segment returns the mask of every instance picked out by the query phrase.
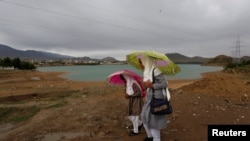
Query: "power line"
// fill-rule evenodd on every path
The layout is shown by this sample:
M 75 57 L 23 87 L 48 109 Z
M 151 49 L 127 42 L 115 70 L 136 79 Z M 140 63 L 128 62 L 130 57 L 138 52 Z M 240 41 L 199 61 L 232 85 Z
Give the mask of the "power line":
M 93 42 L 94 41 L 99 40 L 98 36 L 95 36 L 95 38 L 90 38 L 84 35 L 86 35 L 90 33 L 84 34 L 84 32 L 78 34 L 74 32 L 74 34 L 66 32 L 59 30 L 57 30 L 41 26 L 36 26 L 25 24 L 16 23 L 8 21 L 9 22 L 1 21 L 1 18 L 0 20 L 0 24 L 10 26 L 21 29 L 23 29 L 21 30 L 26 29 L 36 31 L 48 32 L 52 32 L 60 35 L 67 36 L 71 36 L 76 38 L 80 38 L 81 40 Z M 124 42 L 124 37 L 123 40 L 110 38 L 102 38 L 102 41 L 110 41 L 115 42 L 120 41 Z M 108 35 L 104 34 L 106 35 L 101 37 L 108 37 Z
M 64 32 L 61 31 L 59 32 L 55 30 L 52 31 L 50 28 L 43 27 L 39 26 L 35 26 L 24 24 L 17 23 L 11 22 L 7 21 L 9 22 L 1 21 L 1 18 L 0 20 L 0 24 L 14 27 L 24 29 L 24 28 L 29 30 L 33 30 L 47 32 L 52 32 L 65 35 L 69 35 L 77 37 L 82 37 L 76 34 L 71 34 Z
M 1 2 L 6 3 L 11 5 L 15 5 L 21 7 L 23 7 L 31 9 L 38 10 L 43 12 L 50 13 L 58 15 L 72 18 L 84 21 L 92 22 L 94 23 L 107 25 L 112 27 L 116 27 L 130 30 L 135 31 L 146 33 L 152 34 L 151 32 L 137 29 L 138 28 L 133 28 L 121 25 L 109 23 L 97 20 L 89 19 L 90 18 L 85 18 L 73 15 L 66 14 L 55 11 L 44 9 L 36 7 L 35 7 L 28 5 L 14 2 L 6 1 L 7 0 L 4 0 L 0 1 Z M 160 34 L 158 33 L 153 33 L 156 34 Z
M 100 21 L 90 19 L 86 18 L 78 17 L 79 16 L 70 15 L 62 13 L 55 11 L 39 8 L 23 4 L 20 3 L 12 2 L 4 0 L 0 0 L 0 2 L 3 2 L 11 5 L 15 5 L 18 6 L 35 10 L 38 10 L 43 12 L 50 13 L 62 16 L 64 16 L 80 20 L 84 21 L 93 22 L 100 24 L 104 24 L 106 25 L 113 26 L 121 28 L 128 29 L 135 31 L 136 30 L 142 32 L 146 32 L 134 28 L 126 27 L 119 25 L 111 24 Z M 81 34 L 70 34 L 67 32 L 60 31 L 52 29 L 54 30 L 52 31 L 51 28 L 36 26 L 25 24 L 16 23 L 12 21 L 10 22 L 11 21 L 1 20 L 0 18 L 0 24 L 10 26 L 14 26 L 14 27 L 23 29 L 23 28 L 31 30 L 41 31 L 45 32 L 53 32 L 59 34 L 68 35 L 80 38 L 84 38 L 86 41 L 86 36 L 82 36 Z M 110 41 L 118 41 L 119 39 L 114 40 L 111 38 L 107 39 Z M 93 39 L 89 39 L 89 40 L 94 41 Z M 107 37 L 106 33 L 104 37 Z M 87 34 L 89 34 L 88 32 Z M 85 33 L 84 35 L 86 35 Z M 107 40 L 106 38 L 105 40 Z

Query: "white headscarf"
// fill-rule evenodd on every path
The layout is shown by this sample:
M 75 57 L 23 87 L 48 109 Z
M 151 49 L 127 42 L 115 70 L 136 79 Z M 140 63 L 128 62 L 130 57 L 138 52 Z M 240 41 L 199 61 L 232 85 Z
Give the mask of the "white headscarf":
M 152 74 L 153 68 L 154 70 L 154 76 L 156 76 L 160 74 L 161 72 L 155 65 L 154 61 L 153 59 L 148 57 L 149 56 L 144 56 L 140 57 L 140 59 L 144 67 L 143 77 L 143 81 L 151 80 L 150 81 L 152 82 L 153 81 Z
M 125 77 L 126 83 L 126 93 L 129 95 L 133 95 L 134 94 L 133 87 L 133 83 L 135 83 L 141 90 L 139 83 L 131 77 L 127 75 L 123 75 L 124 79 Z

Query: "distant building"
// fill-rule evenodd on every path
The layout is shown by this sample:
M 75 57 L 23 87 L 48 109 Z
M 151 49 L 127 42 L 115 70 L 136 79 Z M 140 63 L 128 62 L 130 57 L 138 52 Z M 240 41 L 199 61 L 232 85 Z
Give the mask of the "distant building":
M 10 66 L 6 67 L 0 66 L 0 70 L 14 70 L 15 69 L 14 66 L 8 67 Z

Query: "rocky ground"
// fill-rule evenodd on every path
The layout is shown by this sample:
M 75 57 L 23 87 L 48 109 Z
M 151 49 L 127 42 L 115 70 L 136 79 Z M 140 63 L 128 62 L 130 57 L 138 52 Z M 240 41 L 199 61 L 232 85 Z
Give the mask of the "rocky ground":
M 76 82 L 56 77 L 64 73 L 49 73 L 33 71 L 2 71 L 0 75 L 0 141 L 83 141 L 87 140 L 96 141 L 141 141 L 146 135 L 144 128 L 138 136 L 129 137 L 126 127 L 130 123 L 124 114 L 125 108 L 124 87 L 111 85 L 106 82 Z M 174 111 L 168 118 L 168 127 L 161 131 L 163 141 L 207 141 L 207 125 L 212 124 L 250 124 L 249 96 L 250 92 L 250 74 L 231 74 L 223 72 L 204 73 L 203 78 L 195 80 L 169 80 L 170 89 Z M 26 120 L 13 120 L 20 115 L 28 113 L 36 113 L 32 117 Z M 8 113 L 9 109 L 15 109 L 16 111 Z M 35 112 L 31 111 L 36 108 Z

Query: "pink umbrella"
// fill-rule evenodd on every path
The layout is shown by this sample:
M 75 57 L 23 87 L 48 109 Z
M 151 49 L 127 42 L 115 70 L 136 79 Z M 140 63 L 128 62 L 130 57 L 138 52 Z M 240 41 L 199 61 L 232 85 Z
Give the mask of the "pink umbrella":
M 117 71 L 113 73 L 108 76 L 108 83 L 120 85 L 124 85 L 125 83 L 125 81 L 120 78 L 121 73 L 123 75 L 127 75 L 131 77 L 138 82 L 141 88 L 143 93 L 142 96 L 143 98 L 145 95 L 145 89 L 143 84 L 142 81 L 143 78 L 138 74 L 132 71 L 128 70 L 120 70 L 122 71 Z

